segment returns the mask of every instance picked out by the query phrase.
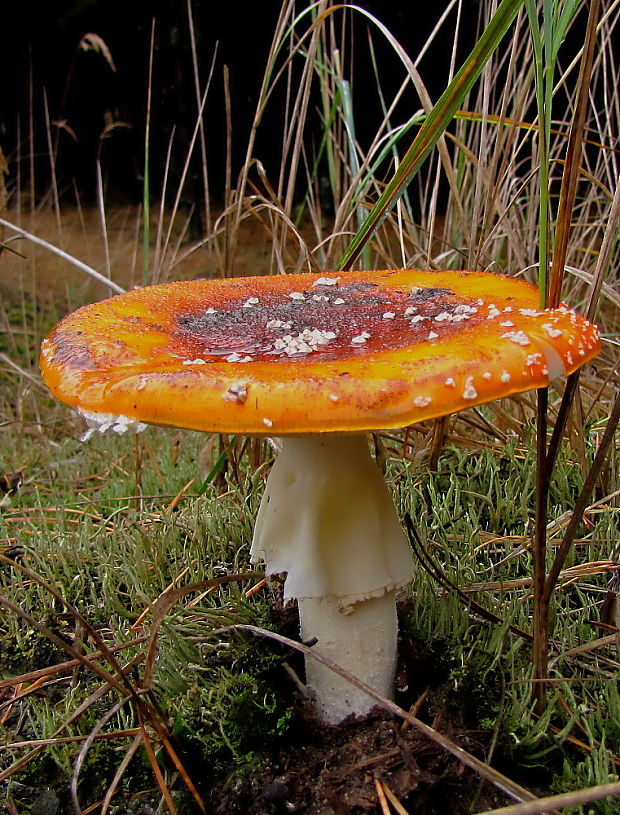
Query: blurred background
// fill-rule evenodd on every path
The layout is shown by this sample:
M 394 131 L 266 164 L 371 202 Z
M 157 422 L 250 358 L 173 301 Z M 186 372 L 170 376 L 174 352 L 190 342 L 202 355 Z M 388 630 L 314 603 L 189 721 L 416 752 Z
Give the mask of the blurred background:
M 190 13 L 185 0 L 67 0 L 51 3 L 27 0 L 5 4 L 2 13 L 3 42 L 0 51 L 0 72 L 4 80 L 0 103 L 0 146 L 7 160 L 10 180 L 27 179 L 34 168 L 33 191 L 40 197 L 50 188 L 50 147 L 56 156 L 56 181 L 60 195 L 75 200 L 75 186 L 84 204 L 96 197 L 95 159 L 102 161 L 107 202 L 138 203 L 142 197 L 146 116 L 149 81 L 150 43 L 153 35 L 152 101 L 149 151 L 152 183 L 160 183 L 170 143 L 170 182 L 180 173 L 196 121 L 198 108 L 192 52 L 194 44 L 201 89 L 212 78 L 205 106 L 206 147 L 214 202 L 223 192 L 227 149 L 225 83 L 228 87 L 231 127 L 231 165 L 233 180 L 241 167 L 280 6 L 276 1 L 244 4 L 242 12 L 237 4 L 192 0 Z M 374 15 L 393 32 L 406 52 L 414 59 L 439 20 L 442 9 L 433 4 L 363 2 L 358 5 Z M 357 136 L 361 142 L 375 134 L 380 110 L 369 54 L 359 55 L 368 43 L 362 14 L 350 17 L 346 24 L 355 27 L 355 53 L 341 55 L 353 66 L 352 90 Z M 455 25 L 444 25 L 420 63 L 420 72 L 434 102 L 447 84 Z M 256 154 L 270 173 L 280 166 L 281 119 L 286 108 L 284 83 L 280 83 L 258 134 Z M 388 99 L 402 80 L 402 66 L 382 38 L 375 38 L 382 85 Z M 477 29 L 477 4 L 467 1 L 459 21 L 458 53 L 464 55 Z M 197 151 L 185 191 L 191 198 L 192 178 L 202 194 Z M 419 99 L 408 97 L 412 111 L 420 107 Z

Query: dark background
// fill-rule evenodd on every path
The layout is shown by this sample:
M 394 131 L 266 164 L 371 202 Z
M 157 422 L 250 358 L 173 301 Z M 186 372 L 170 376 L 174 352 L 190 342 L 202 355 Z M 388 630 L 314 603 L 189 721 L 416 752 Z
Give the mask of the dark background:
M 19 183 L 27 191 L 31 152 L 28 122 L 34 122 L 35 186 L 37 196 L 43 196 L 50 187 L 49 137 L 46 131 L 46 115 L 54 123 L 49 130 L 57 157 L 57 184 L 62 195 L 74 201 L 77 187 L 82 201 L 92 200 L 95 194 L 95 161 L 101 157 L 108 199 L 135 203 L 141 201 L 150 35 L 152 23 L 155 19 L 155 39 L 150 159 L 152 189 L 158 189 L 170 136 L 174 129 L 170 186 L 180 173 L 196 118 L 197 107 L 185 0 L 27 0 L 5 0 L 2 9 L 2 45 L 0 49 L 0 145 L 9 163 L 9 189 Z M 233 180 L 243 162 L 248 135 L 280 4 L 274 0 L 242 3 L 193 0 L 192 5 L 202 85 L 206 81 L 217 43 L 217 59 L 205 112 L 208 158 L 214 201 L 221 197 L 224 182 L 225 136 L 223 65 L 229 69 L 233 131 Z M 442 12 L 443 4 L 404 2 L 361 2 L 362 6 L 378 17 L 395 35 L 411 56 L 415 56 Z M 372 78 L 366 43 L 366 22 L 356 14 L 356 65 L 353 87 L 357 135 L 362 143 L 375 132 L 380 115 Z M 434 101 L 445 88 L 454 26 L 453 18 L 421 65 L 421 74 Z M 282 106 L 276 97 L 270 106 L 254 152 L 274 175 L 278 165 Z M 400 84 L 404 74 L 390 48 L 380 45 L 379 56 L 386 93 Z M 106 42 L 117 69 L 114 73 L 101 54 L 80 50 L 81 37 L 92 31 Z M 472 46 L 477 22 L 477 3 L 467 3 L 461 56 Z M 401 121 L 421 106 L 411 91 Z M 194 162 L 188 186 L 199 182 L 200 168 Z M 101 138 L 105 128 L 112 121 L 125 123 Z

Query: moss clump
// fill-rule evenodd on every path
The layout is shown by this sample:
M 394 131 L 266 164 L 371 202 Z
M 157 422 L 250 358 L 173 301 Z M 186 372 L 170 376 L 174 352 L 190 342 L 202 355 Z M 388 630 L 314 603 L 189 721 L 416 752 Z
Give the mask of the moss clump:
M 189 688 L 185 694 L 175 699 L 173 705 L 174 732 L 187 747 L 193 750 L 197 748 L 203 760 L 209 764 L 209 774 L 227 773 L 233 765 L 235 775 L 256 769 L 267 757 L 269 752 L 288 731 L 292 713 L 290 708 L 282 704 L 268 680 L 268 675 L 256 677 L 244 672 L 235 673 L 225 668 L 219 668 L 217 678 L 211 677 L 208 684 L 196 683 Z

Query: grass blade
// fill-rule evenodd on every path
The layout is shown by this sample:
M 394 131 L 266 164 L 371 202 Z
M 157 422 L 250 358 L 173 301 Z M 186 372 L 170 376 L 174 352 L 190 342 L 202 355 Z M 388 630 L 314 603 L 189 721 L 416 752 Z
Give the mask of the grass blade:
M 592 0 L 590 5 L 586 35 L 579 75 L 576 103 L 566 153 L 559 203 L 549 290 L 548 306 L 553 307 L 559 306 L 569 236 L 571 229 L 571 216 L 574 206 L 581 165 L 581 153 L 583 142 L 585 119 L 588 106 L 594 54 L 597 38 L 597 25 L 600 12 L 600 0 Z
M 16 225 L 0 217 L 0 224 L 25 238 L 31 242 L 38 245 L 55 254 L 82 271 L 97 281 L 102 283 L 115 293 L 122 293 L 126 290 L 83 262 L 54 245 L 32 233 L 27 231 Z
M 152 93 L 153 64 L 155 29 L 155 20 L 153 17 L 151 25 L 151 33 L 149 55 L 148 80 L 144 142 L 144 164 L 143 187 L 143 263 L 142 284 L 146 285 L 149 279 L 150 257 L 150 183 L 149 176 L 150 142 L 151 111 Z

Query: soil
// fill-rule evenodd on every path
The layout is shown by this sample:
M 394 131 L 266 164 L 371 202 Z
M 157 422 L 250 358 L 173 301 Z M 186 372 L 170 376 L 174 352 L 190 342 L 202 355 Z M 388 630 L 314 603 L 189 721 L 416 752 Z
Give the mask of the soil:
M 81 270 L 42 247 L 10 234 L 10 230 L 0 229 L 0 240 L 5 242 L 19 254 L 2 252 L 3 274 L 0 283 L 0 292 L 7 297 L 30 286 L 42 302 L 66 296 L 67 289 L 80 293 L 71 307 L 111 296 L 106 286 L 93 280 Z M 57 217 L 52 208 L 39 209 L 26 221 L 14 210 L 4 210 L 1 216 L 10 222 L 19 224 L 35 235 L 101 272 L 106 268 L 105 244 L 101 237 L 100 213 L 95 206 L 81 209 L 67 207 Z M 142 284 L 142 249 L 137 242 L 140 209 L 132 206 L 111 208 L 106 215 L 112 278 L 117 284 L 128 289 Z M 256 219 L 250 218 L 242 222 L 234 255 L 234 266 L 231 272 L 236 276 L 267 274 L 271 267 L 272 242 L 267 231 Z M 177 252 L 169 248 L 167 262 L 180 255 L 184 260 L 164 275 L 171 280 L 210 277 L 218 272 L 211 249 L 205 246 L 186 254 L 193 242 L 187 235 Z M 155 253 L 156 224 L 152 228 L 152 261 Z M 172 246 L 177 247 L 179 226 L 173 230 Z M 164 282 L 154 279 L 150 282 Z
M 272 754 L 266 770 L 259 776 L 242 780 L 222 779 L 202 789 L 195 766 L 191 774 L 198 785 L 208 815 L 389 815 L 404 813 L 419 815 L 466 815 L 499 807 L 510 802 L 455 759 L 408 726 L 378 709 L 363 721 L 350 721 L 335 727 L 323 727 L 302 718 L 292 730 L 288 741 Z M 74 812 L 65 789 L 22 788 L 20 792 L 31 804 L 30 815 L 69 815 Z M 126 792 L 115 796 L 110 812 L 114 815 L 159 815 L 162 811 L 158 791 L 153 788 L 136 793 Z M 440 729 L 472 754 L 484 759 L 483 745 L 475 732 L 458 729 L 431 705 L 427 710 L 435 719 L 443 718 Z M 199 809 L 178 782 L 172 792 L 179 815 L 199 815 Z M 379 787 L 386 797 L 396 803 L 381 805 Z
M 242 813 L 246 815 L 282 815 L 286 813 L 310 815 L 379 815 L 382 811 L 377 786 L 382 786 L 384 794 L 391 795 L 408 811 L 428 815 L 461 815 L 498 806 L 507 802 L 457 761 L 411 729 L 378 710 L 363 722 L 345 723 L 337 727 L 318 727 L 308 723 L 297 731 L 296 743 L 276 754 L 269 770 L 259 779 L 213 789 L 208 800 L 208 811 L 223 815 Z M 474 735 L 463 732 L 453 735 L 462 747 L 481 757 L 483 750 Z

